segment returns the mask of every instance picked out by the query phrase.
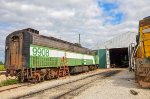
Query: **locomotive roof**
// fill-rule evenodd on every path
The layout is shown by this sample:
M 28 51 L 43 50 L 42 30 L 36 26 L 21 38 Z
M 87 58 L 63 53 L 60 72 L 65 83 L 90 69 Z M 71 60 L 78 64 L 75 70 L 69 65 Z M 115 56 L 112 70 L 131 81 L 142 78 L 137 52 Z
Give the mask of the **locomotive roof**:
M 66 43 L 71 45 L 76 46 L 82 48 L 86 48 L 84 49 L 90 50 L 90 49 L 83 47 L 79 44 L 77 43 L 73 43 L 63 40 L 50 36 L 41 35 L 40 36 L 39 31 L 36 30 L 31 28 L 26 28 L 28 29 L 17 30 L 20 31 L 25 31 L 32 34 L 33 35 L 37 35 L 42 37 L 45 38 L 53 40 L 60 42 Z M 33 31 L 37 32 L 36 33 L 32 32 Z M 30 29 L 31 31 L 29 31 Z M 15 32 L 17 32 L 16 30 Z
M 39 35 L 42 37 L 53 40 L 60 42 L 66 43 L 72 45 L 77 46 L 81 48 L 86 48 L 84 49 L 90 50 L 90 49 L 83 47 L 79 44 L 75 43 L 73 43 L 63 40 L 50 36 Z
M 139 21 L 139 25 L 142 26 L 150 25 L 150 16 L 149 16 L 147 17 L 146 17 Z

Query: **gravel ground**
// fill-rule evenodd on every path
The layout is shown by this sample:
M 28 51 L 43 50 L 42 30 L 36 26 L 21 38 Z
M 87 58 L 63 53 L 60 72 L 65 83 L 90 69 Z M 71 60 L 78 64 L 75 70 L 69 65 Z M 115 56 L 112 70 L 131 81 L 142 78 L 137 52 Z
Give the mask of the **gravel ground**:
M 28 97 L 22 97 L 24 98 L 39 99 L 43 99 L 47 98 L 50 99 L 55 98 L 64 99 L 68 99 L 72 98 L 77 99 L 120 99 L 150 99 L 150 89 L 143 89 L 139 87 L 135 82 L 134 84 L 134 74 L 130 72 L 129 73 L 127 69 L 100 69 L 86 73 L 81 74 L 69 77 L 66 78 L 68 79 L 62 79 L 62 78 L 49 81 L 42 82 L 37 84 L 34 84 L 7 91 L 1 92 L 0 95 L 1 96 L 0 99 L 16 98 L 19 97 L 30 94 L 30 93 L 36 93 L 36 94 L 36 96 L 32 95 Z M 69 82 L 75 81 L 81 79 L 82 79 L 91 75 L 97 74 L 103 72 L 109 71 L 110 70 L 121 70 L 121 72 L 117 74 L 110 77 L 103 78 L 94 76 L 88 79 L 83 80 L 78 82 L 74 82 L 69 85 Z M 134 90 L 139 93 L 136 95 L 131 94 L 130 91 L 130 90 Z M 64 87 L 55 87 L 57 86 L 61 86 L 61 84 L 65 84 Z M 1 87 L 0 90 L 4 89 L 8 86 L 4 87 Z M 51 90 L 49 91 L 45 90 L 45 89 L 50 88 Z M 39 93 L 37 93 L 35 92 L 39 92 L 40 90 L 41 92 Z M 42 89 L 46 91 L 41 91 Z M 40 95 L 40 93 L 42 93 L 44 94 Z M 68 85 L 66 84 L 67 82 L 68 84 Z M 61 95 L 62 93 L 62 97 Z
M 143 89 L 138 86 L 134 81 L 134 73 L 129 72 L 127 71 L 129 70 L 125 69 L 123 71 L 114 76 L 109 77 L 100 81 L 100 80 L 96 82 L 93 83 L 93 86 L 85 90 L 81 93 L 75 97 L 73 98 L 76 99 L 150 99 L 150 89 Z M 130 91 L 130 90 L 134 90 L 135 91 L 139 93 L 136 95 L 131 94 Z
M 15 77 L 6 77 L 5 74 L 6 71 L 0 71 L 0 82 L 1 82 L 8 79 L 15 79 Z
M 66 99 L 75 97 L 77 95 L 84 90 L 85 90 L 91 86 L 93 82 L 97 81 L 97 80 L 101 79 L 101 80 L 105 78 L 105 77 L 112 76 L 120 71 L 121 70 L 109 70 L 111 71 L 96 74 L 96 75 L 89 76 L 85 78 L 78 80 L 76 80 L 76 81 L 65 84 L 51 88 L 47 90 L 46 90 L 33 94 L 30 95 L 25 97 L 22 97 L 22 99 L 26 98 L 29 99 Z
M 96 74 L 102 72 L 110 70 L 111 69 L 96 69 L 98 70 L 87 72 L 89 73 L 85 73 L 73 76 L 70 76 L 70 78 L 68 77 L 65 79 L 63 79 L 61 78 L 48 81 L 45 81 L 37 84 L 33 84 L 28 86 L 25 86 L 14 89 L 8 91 L 0 92 L 1 99 L 10 99 L 19 97 L 32 93 L 47 89 L 47 88 L 51 88 L 51 87 L 63 84 L 69 82 L 74 81 L 80 79 L 81 79 L 90 75 Z M 5 87 L 0 87 L 0 90 L 6 89 L 12 87 L 10 86 L 3 86 Z M 11 85 L 14 86 L 18 86 L 18 84 L 16 85 Z
M 1 82 L 7 79 L 5 75 L 0 75 L 0 82 Z

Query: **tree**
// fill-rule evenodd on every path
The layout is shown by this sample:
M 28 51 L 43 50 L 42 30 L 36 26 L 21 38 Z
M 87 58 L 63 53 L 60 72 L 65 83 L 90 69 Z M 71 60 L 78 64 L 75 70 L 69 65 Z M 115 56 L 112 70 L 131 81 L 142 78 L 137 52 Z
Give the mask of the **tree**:
M 3 65 L 3 63 L 4 62 L 0 61 L 0 65 Z

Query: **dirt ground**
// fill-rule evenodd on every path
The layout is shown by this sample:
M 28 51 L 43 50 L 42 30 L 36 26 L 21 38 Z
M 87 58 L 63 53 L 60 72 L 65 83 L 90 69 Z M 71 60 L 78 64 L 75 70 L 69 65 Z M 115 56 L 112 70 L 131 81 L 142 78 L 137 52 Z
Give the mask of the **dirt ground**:
M 138 86 L 139 85 L 135 83 L 134 78 L 134 73 L 128 72 L 127 68 L 126 70 L 125 68 L 123 71 L 119 73 L 114 76 L 109 77 L 101 81 L 95 82 L 92 87 L 89 88 L 85 90 L 77 96 L 73 98 L 75 99 L 150 99 L 150 89 L 143 89 Z M 130 90 L 134 90 L 135 91 L 139 93 L 136 95 L 131 94 Z

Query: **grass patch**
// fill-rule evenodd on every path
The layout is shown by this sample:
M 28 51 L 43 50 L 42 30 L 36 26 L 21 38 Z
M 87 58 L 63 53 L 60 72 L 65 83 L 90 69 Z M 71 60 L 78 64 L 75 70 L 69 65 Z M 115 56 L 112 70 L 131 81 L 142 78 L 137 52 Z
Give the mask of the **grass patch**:
M 5 70 L 4 65 L 0 65 L 0 71 L 5 71 L 6 69 Z
M 0 87 L 10 85 L 19 83 L 20 82 L 16 79 L 8 79 L 10 80 L 5 80 L 0 83 Z

